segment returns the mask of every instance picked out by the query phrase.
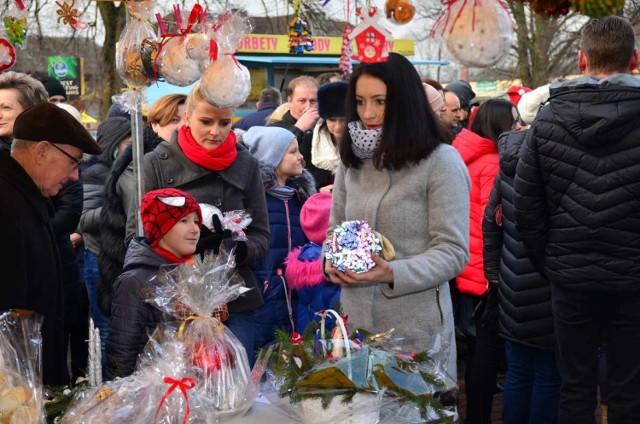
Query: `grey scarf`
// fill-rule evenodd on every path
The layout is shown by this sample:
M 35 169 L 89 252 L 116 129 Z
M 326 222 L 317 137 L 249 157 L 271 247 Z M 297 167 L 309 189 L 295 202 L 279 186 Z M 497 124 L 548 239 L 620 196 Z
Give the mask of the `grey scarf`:
M 352 150 L 357 157 L 361 159 L 369 159 L 373 157 L 380 144 L 380 139 L 382 135 L 382 129 L 369 130 L 365 128 L 361 121 L 348 122 L 348 128 L 352 141 Z

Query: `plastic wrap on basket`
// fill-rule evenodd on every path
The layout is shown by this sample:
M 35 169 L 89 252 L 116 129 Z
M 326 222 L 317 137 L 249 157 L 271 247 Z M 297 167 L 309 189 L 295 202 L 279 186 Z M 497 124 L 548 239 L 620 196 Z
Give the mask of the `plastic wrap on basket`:
M 184 320 L 177 331 L 175 337 L 182 341 L 186 363 L 196 383 L 195 390 L 203 400 L 212 405 L 218 417 L 245 413 L 253 402 L 257 393 L 251 379 L 246 351 L 240 342 L 224 324 L 211 316 L 215 309 L 235 299 L 247 290 L 243 281 L 235 269 L 234 256 L 222 249 L 220 255 L 205 256 L 204 260 L 196 259 L 195 264 L 184 264 L 163 275 L 155 284 L 155 292 L 147 294 L 148 301 L 167 313 Z M 184 319 L 184 311 L 189 311 L 188 317 Z
M 452 411 L 441 402 L 444 392 L 456 391 L 456 384 L 441 369 L 438 363 L 426 352 L 406 352 L 387 341 L 383 343 L 362 338 L 357 331 L 348 339 L 344 320 L 338 319 L 338 324 L 329 338 L 325 335 L 321 324 L 311 323 L 303 336 L 297 335 L 289 340 L 283 333 L 276 334 L 280 345 L 271 357 L 268 370 L 269 382 L 263 389 L 263 393 L 270 402 L 286 411 L 292 418 L 307 424 L 320 424 L 337 422 L 356 423 L 374 423 L 383 418 L 396 422 L 416 418 L 423 420 L 441 419 L 447 421 L 455 412 L 455 402 Z M 343 355 L 336 355 L 337 347 L 344 347 Z M 324 311 L 325 315 L 334 311 Z
M 173 423 L 182 422 L 195 424 L 215 422 L 215 411 L 208 406 L 194 389 L 196 383 L 190 373 L 190 367 L 184 355 L 183 343 L 171 336 L 172 332 L 164 329 L 156 332 L 147 344 L 140 358 L 136 372 L 126 378 L 114 380 L 94 389 L 83 392 L 74 401 L 74 405 L 61 420 L 61 424 L 160 423 Z M 168 323 L 169 329 L 176 324 Z
M 42 396 L 41 367 L 41 345 L 42 339 L 40 331 L 42 318 L 33 312 L 11 310 L 0 315 L 0 423 L 45 423 Z

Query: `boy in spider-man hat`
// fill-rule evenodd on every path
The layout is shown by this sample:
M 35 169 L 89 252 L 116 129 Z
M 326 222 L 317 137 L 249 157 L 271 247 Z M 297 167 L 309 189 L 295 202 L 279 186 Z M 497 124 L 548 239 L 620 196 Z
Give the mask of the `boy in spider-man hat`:
M 123 272 L 114 283 L 114 293 L 111 311 L 111 323 L 107 343 L 107 359 L 105 374 L 108 379 L 127 376 L 134 371 L 138 354 L 141 353 L 149 337 L 163 318 L 162 312 L 144 301 L 142 291 L 153 284 L 150 279 L 159 272 L 161 266 L 186 262 L 192 258 L 199 238 L 202 218 L 199 203 L 190 195 L 173 187 L 149 191 L 143 198 L 141 204 L 141 215 L 146 238 L 138 238 L 131 241 L 125 259 Z

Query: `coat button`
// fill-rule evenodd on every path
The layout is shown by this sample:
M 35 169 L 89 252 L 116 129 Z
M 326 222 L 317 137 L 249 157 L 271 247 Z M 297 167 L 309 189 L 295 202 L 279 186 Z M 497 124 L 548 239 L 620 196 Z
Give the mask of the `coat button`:
M 163 160 L 167 160 L 168 158 L 168 154 L 166 153 L 160 153 L 159 156 L 160 159 Z
M 169 184 L 173 184 L 174 180 L 173 178 L 167 178 L 166 180 L 166 184 L 171 185 Z
M 222 205 L 222 200 L 219 198 L 215 198 L 213 202 L 214 206 L 219 207 Z

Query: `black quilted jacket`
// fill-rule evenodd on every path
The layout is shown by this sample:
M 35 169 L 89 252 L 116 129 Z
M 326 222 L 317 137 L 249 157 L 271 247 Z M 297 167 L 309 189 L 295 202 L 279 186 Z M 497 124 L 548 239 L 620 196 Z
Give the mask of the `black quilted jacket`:
M 640 290 L 640 87 L 628 85 L 640 85 L 634 77 L 621 75 L 627 85 L 589 84 L 566 86 L 551 90 L 550 104 L 541 110 L 527 136 L 516 171 L 514 203 L 517 229 L 529 252 L 531 259 L 541 267 L 551 283 L 574 289 L 615 292 Z
M 151 289 L 154 283 L 149 280 L 160 272 L 160 267 L 167 264 L 166 260 L 155 252 L 144 242 L 139 239 L 133 239 L 130 244 L 125 258 L 124 271 L 116 280 L 113 287 L 113 299 L 111 307 L 111 321 L 106 350 L 107 357 L 105 374 L 108 380 L 118 377 L 124 377 L 133 373 L 139 355 L 148 341 L 158 324 L 166 320 L 166 316 L 158 309 L 149 303 L 145 302 L 143 292 Z
M 551 289 L 549 283 L 529 260 L 526 249 L 515 227 L 515 219 L 513 203 L 513 183 L 520 151 L 527 131 L 515 131 L 502 134 L 498 143 L 500 162 L 500 171 L 496 179 L 483 220 L 484 250 L 483 254 L 485 275 L 489 281 L 499 281 L 500 335 L 505 339 L 539 349 L 553 349 L 555 345 L 551 304 Z M 503 210 L 501 221 L 496 219 L 496 208 Z

